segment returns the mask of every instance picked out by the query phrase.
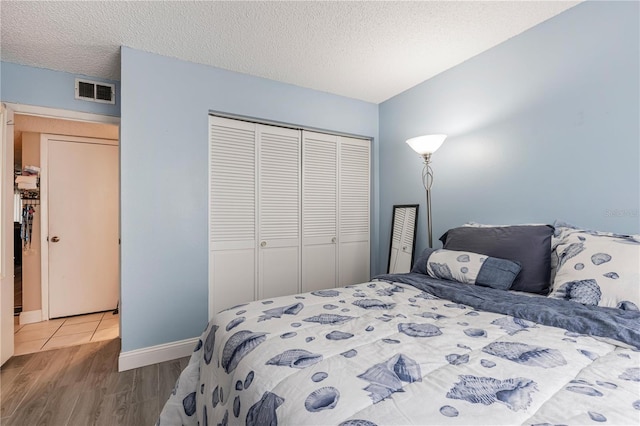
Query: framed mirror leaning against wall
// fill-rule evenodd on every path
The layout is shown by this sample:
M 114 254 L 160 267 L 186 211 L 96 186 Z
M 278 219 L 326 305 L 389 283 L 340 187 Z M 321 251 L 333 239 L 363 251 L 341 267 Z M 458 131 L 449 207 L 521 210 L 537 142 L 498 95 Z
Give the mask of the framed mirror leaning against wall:
M 416 237 L 418 213 L 419 204 L 412 204 L 410 205 L 393 205 L 393 211 L 390 242 L 388 273 L 409 273 L 413 265 Z

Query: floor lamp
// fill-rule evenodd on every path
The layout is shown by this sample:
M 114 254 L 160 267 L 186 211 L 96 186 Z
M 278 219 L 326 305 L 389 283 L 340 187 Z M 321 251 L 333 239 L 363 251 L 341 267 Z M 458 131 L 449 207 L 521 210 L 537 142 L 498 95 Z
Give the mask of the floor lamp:
M 437 134 L 433 135 L 425 135 L 412 138 L 407 140 L 406 143 L 424 159 L 424 166 L 422 176 L 423 183 L 426 193 L 426 202 L 428 237 L 429 248 L 433 248 L 432 239 L 432 228 L 431 205 L 431 187 L 433 183 L 433 171 L 430 165 L 431 161 L 431 156 L 443 143 L 447 136 L 442 134 Z

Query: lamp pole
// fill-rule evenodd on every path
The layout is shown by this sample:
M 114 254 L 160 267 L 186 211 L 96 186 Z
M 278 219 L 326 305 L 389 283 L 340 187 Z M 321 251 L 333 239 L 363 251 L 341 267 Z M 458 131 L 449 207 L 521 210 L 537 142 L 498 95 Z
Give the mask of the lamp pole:
M 433 248 L 432 237 L 432 223 L 431 200 L 431 189 L 433 182 L 433 171 L 430 165 L 431 161 L 431 153 L 426 153 L 422 155 L 424 161 L 424 165 L 422 175 L 422 179 L 426 194 L 426 204 L 427 220 L 428 238 L 429 248 Z
M 430 165 L 432 153 L 436 151 L 443 143 L 447 136 L 443 134 L 435 134 L 433 135 L 424 135 L 408 139 L 406 142 L 409 146 L 423 158 L 424 164 L 422 175 L 422 179 L 426 194 L 426 202 L 428 237 L 429 248 L 433 248 L 432 235 L 431 195 L 431 187 L 433 183 L 433 172 Z

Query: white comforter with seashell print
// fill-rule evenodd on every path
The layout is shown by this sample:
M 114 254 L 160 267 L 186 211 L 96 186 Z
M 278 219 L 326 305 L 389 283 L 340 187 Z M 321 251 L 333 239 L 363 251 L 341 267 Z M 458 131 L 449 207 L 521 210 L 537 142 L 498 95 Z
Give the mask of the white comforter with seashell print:
M 428 294 L 406 284 L 375 282 L 254 302 L 221 312 L 210 322 L 161 414 L 159 425 L 207 425 L 228 424 L 265 425 L 327 425 L 360 426 L 407 424 L 463 425 L 534 424 L 638 424 L 640 417 L 640 351 L 625 346 L 502 314 L 481 311 Z

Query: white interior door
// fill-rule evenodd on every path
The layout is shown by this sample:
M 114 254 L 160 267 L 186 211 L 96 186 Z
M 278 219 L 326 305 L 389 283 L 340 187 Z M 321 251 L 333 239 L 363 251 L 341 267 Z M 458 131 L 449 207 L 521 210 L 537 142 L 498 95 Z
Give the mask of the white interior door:
M 48 247 L 49 317 L 54 318 L 115 309 L 119 296 L 119 169 L 117 141 L 60 137 L 60 139 L 49 139 L 47 163 L 48 183 Z

